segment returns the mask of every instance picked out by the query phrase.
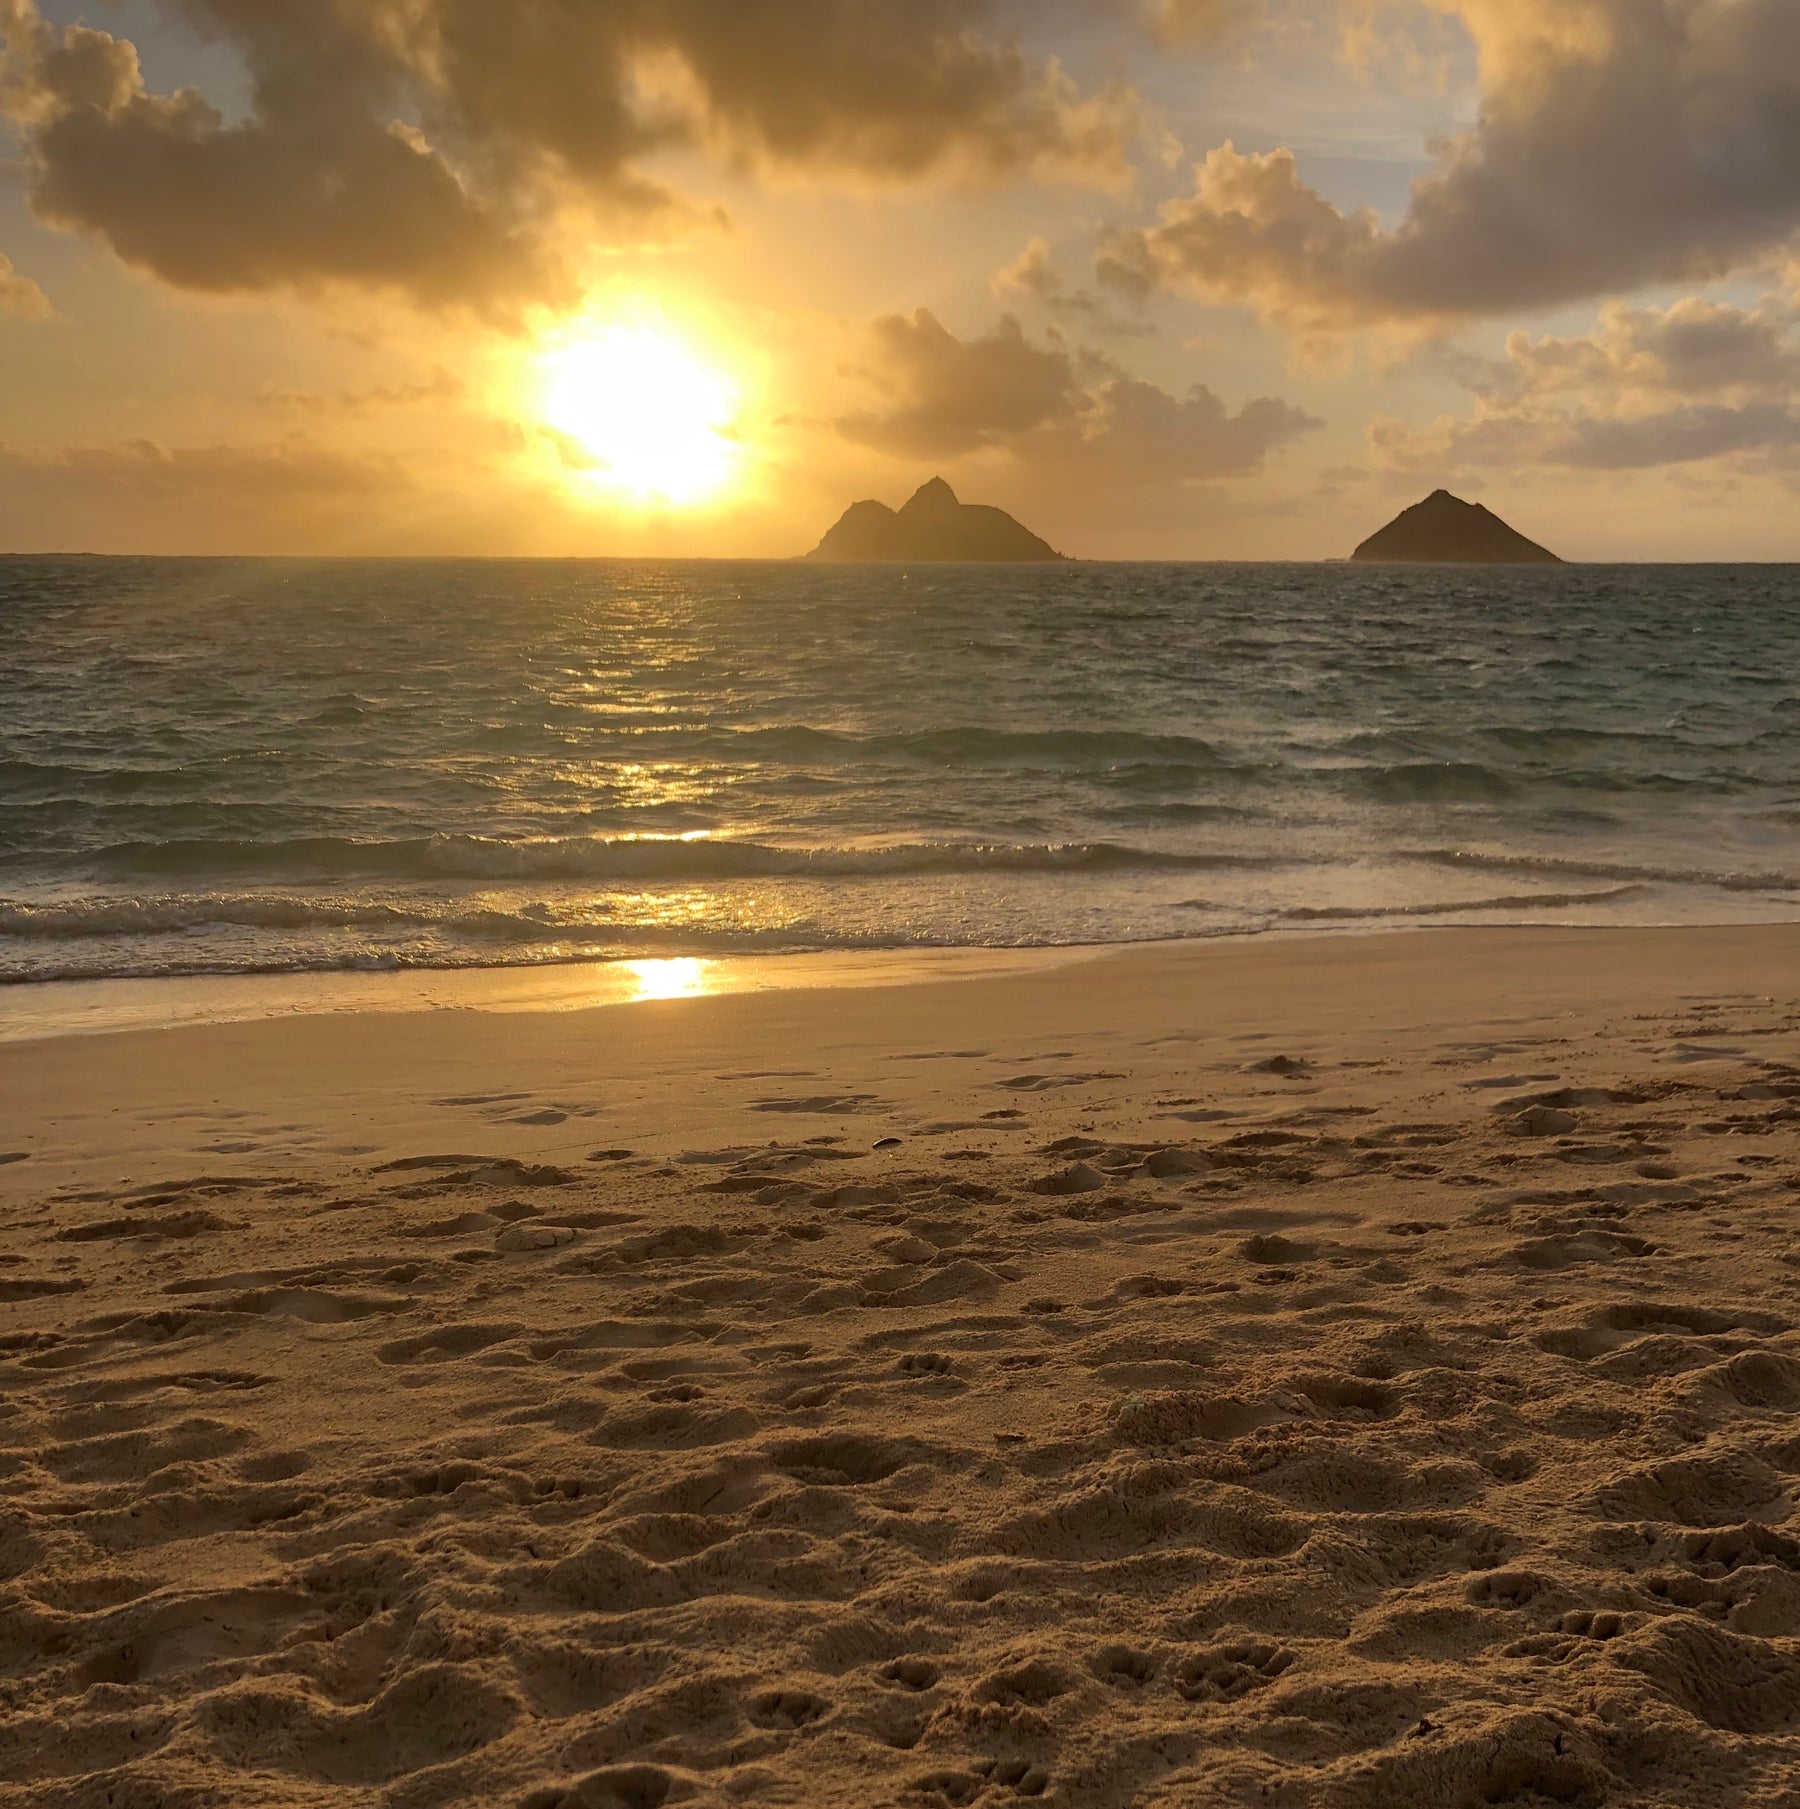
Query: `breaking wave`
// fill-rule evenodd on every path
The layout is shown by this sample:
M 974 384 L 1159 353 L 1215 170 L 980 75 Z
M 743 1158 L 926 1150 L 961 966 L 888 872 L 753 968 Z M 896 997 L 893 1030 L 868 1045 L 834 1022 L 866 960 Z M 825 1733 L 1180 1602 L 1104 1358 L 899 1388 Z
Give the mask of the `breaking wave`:
M 98 850 L 85 858 L 90 868 L 112 877 L 254 875 L 269 881 L 320 879 L 691 881 L 786 877 L 831 878 L 910 874 L 1118 872 L 1136 868 L 1197 869 L 1274 864 L 1263 857 L 1175 853 L 1105 842 L 1056 844 L 916 843 L 867 847 L 798 847 L 704 839 L 563 837 L 524 841 L 440 834 L 426 838 L 368 842 L 330 837 L 276 841 L 206 840 L 125 843 Z

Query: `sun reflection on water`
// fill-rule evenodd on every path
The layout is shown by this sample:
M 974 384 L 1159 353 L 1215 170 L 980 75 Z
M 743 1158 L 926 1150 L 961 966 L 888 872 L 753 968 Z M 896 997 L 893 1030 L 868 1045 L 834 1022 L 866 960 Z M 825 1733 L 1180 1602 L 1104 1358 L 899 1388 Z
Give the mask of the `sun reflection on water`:
M 664 1000 L 705 996 L 710 991 L 709 978 L 713 963 L 695 958 L 640 959 L 622 964 L 637 984 L 632 996 L 633 1002 Z

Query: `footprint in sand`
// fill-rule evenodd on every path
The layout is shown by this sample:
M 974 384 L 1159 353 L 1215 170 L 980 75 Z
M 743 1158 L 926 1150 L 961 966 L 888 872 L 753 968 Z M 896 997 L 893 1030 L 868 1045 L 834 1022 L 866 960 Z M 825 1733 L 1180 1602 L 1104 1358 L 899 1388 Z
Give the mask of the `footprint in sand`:
M 1658 1247 L 1644 1239 L 1604 1230 L 1588 1229 L 1574 1234 L 1529 1240 L 1517 1244 L 1508 1253 L 1510 1260 L 1527 1269 L 1541 1271 L 1558 1271 L 1584 1264 L 1600 1264 L 1653 1255 Z
M 558 1187 L 572 1185 L 581 1178 L 575 1172 L 551 1165 L 529 1163 L 510 1157 L 473 1154 L 437 1154 L 399 1159 L 378 1165 L 369 1172 L 376 1175 L 426 1173 L 433 1178 L 418 1184 L 429 1191 L 459 1185 L 493 1186 Z
M 203 1209 L 184 1212 L 102 1220 L 66 1228 L 54 1234 L 53 1241 L 72 1243 L 140 1239 L 184 1239 L 233 1229 L 231 1222 Z
M 823 1095 L 791 1098 L 772 1097 L 753 1102 L 748 1109 L 761 1113 L 832 1116 L 877 1113 L 893 1109 L 890 1104 L 873 1095 L 872 1094 Z
M 528 1092 L 457 1095 L 438 1099 L 431 1102 L 439 1107 L 472 1110 L 489 1122 L 531 1127 L 551 1127 L 565 1123 L 572 1117 L 596 1117 L 603 1108 L 591 1104 L 541 1100 Z
M 1031 1192 L 1047 1196 L 1066 1196 L 1100 1191 L 1109 1185 L 1108 1177 L 1089 1163 L 1077 1162 L 1027 1184 Z
M 1533 1085 L 1545 1085 L 1553 1083 L 1561 1077 L 1555 1073 L 1539 1073 L 1535 1074 L 1513 1074 L 1479 1077 L 1458 1083 L 1464 1088 L 1471 1090 L 1504 1090 Z
M 1018 1092 L 1042 1092 L 1073 1088 L 1105 1081 L 1117 1081 L 1128 1077 L 1118 1072 L 1108 1071 L 1051 1075 L 1028 1073 L 992 1083 L 1001 1089 Z
M 810 1726 L 824 1719 L 831 1711 L 831 1704 L 823 1698 L 806 1691 L 774 1690 L 764 1692 L 752 1698 L 748 1706 L 748 1715 L 753 1725 L 767 1729 L 791 1731 Z
M 579 1233 L 570 1226 L 522 1223 L 512 1225 L 497 1233 L 494 1240 L 495 1248 L 502 1253 L 544 1252 L 574 1243 Z
M 883 1682 L 914 1693 L 922 1693 L 935 1687 L 941 1676 L 940 1668 L 928 1659 L 917 1657 L 902 1657 L 880 1667 L 877 1674 Z
M 83 1292 L 88 1286 L 87 1282 L 79 1278 L 64 1278 L 45 1276 L 16 1276 L 0 1280 L 0 1302 L 23 1302 Z
M 1092 1674 L 1102 1682 L 1121 1689 L 1141 1687 L 1151 1682 L 1160 1671 L 1160 1663 L 1155 1653 L 1125 1644 L 1114 1644 L 1103 1647 L 1095 1653 L 1089 1667 Z
M 1297 1655 L 1275 1644 L 1259 1641 L 1221 1643 L 1192 1653 L 1178 1664 L 1173 1674 L 1175 1691 L 1187 1702 L 1232 1703 L 1274 1681 L 1294 1665 Z

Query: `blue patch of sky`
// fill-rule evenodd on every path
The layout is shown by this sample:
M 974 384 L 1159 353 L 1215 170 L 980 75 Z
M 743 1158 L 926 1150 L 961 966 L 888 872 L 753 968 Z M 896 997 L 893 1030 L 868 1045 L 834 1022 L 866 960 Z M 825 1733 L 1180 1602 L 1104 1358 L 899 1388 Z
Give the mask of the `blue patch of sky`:
M 77 0 L 40 0 L 43 16 L 58 28 L 79 24 L 131 41 L 137 49 L 147 87 L 154 92 L 168 92 L 186 85 L 197 87 L 230 124 L 239 121 L 249 110 L 250 82 L 241 58 L 228 43 L 207 41 L 169 17 L 167 9 L 155 0 L 104 0 L 98 5 Z

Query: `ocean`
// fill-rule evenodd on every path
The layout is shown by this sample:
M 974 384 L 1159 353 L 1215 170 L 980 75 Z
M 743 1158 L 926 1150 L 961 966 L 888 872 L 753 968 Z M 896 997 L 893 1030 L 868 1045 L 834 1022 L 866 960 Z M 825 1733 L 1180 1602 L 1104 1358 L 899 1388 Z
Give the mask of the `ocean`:
M 816 950 L 1037 947 L 1442 924 L 1740 922 L 1800 919 L 1800 567 L 1399 569 L 1317 565 L 836 568 L 783 563 L 323 562 L 0 558 L 0 981 L 481 967 Z

